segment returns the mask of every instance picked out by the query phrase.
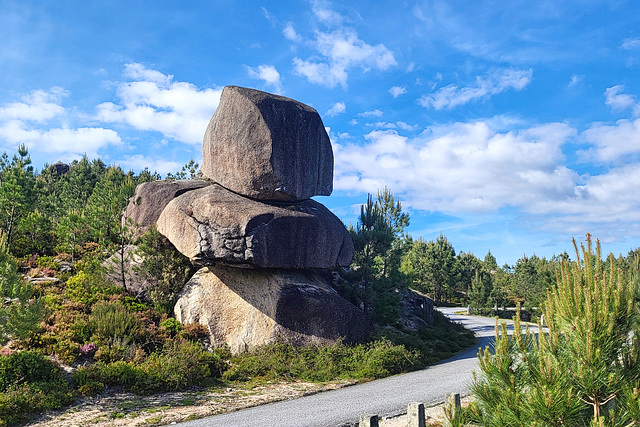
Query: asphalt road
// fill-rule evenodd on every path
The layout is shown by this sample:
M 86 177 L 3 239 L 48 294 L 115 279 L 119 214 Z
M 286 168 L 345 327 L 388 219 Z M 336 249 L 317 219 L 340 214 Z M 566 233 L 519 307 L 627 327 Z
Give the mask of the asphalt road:
M 360 414 L 376 414 L 380 416 L 393 416 L 405 413 L 408 402 L 423 402 L 427 407 L 442 403 L 450 393 L 467 394 L 472 380 L 472 372 L 477 369 L 477 349 L 491 344 L 495 333 L 495 320 L 490 318 L 456 315 L 454 307 L 439 309 L 453 320 L 474 331 L 478 339 L 477 345 L 457 355 L 438 364 L 419 371 L 394 376 L 362 384 L 325 392 L 287 401 L 283 401 L 178 424 L 184 427 L 203 427 L 222 426 L 226 427 L 255 426 L 269 427 L 344 426 L 357 425 Z

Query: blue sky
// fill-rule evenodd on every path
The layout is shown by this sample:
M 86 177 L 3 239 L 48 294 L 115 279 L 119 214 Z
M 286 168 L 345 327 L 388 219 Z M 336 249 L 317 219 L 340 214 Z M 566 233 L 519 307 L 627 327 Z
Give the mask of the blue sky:
M 410 234 L 430 240 L 443 233 L 458 251 L 472 252 L 482 258 L 489 249 L 501 263 L 513 264 L 522 254 L 547 256 L 571 250 L 571 236 L 581 239 L 587 231 L 600 238 L 606 251 L 625 254 L 640 244 L 640 3 L 628 1 L 352 1 L 348 2 L 300 1 L 61 1 L 0 0 L 0 150 L 13 154 L 20 143 L 28 144 L 35 166 L 87 156 L 138 171 L 146 167 L 160 173 L 175 172 L 190 159 L 201 160 L 201 139 L 225 85 L 240 85 L 282 94 L 313 106 L 320 113 L 334 145 L 335 167 L 333 196 L 317 198 L 347 223 L 356 221 L 360 202 L 386 185 L 398 196 L 411 216 Z

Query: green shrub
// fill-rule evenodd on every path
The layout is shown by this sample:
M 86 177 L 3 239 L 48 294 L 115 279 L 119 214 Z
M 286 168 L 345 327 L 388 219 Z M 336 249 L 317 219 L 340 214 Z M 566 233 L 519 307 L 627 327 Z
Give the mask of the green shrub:
M 104 391 L 105 387 L 103 383 L 93 380 L 89 380 L 79 387 L 78 386 L 78 390 L 82 395 L 90 397 L 94 397 L 98 395 Z
M 88 367 L 81 367 L 74 372 L 73 377 L 80 390 L 93 390 L 98 382 L 107 386 L 122 386 L 124 390 L 140 394 L 149 394 L 154 392 L 182 390 L 197 384 L 203 384 L 214 375 L 218 376 L 226 362 L 224 351 L 211 353 L 205 352 L 199 344 L 188 341 L 169 341 L 161 351 L 150 355 L 147 359 L 140 363 L 117 361 L 109 363 L 98 362 Z
M 172 336 L 174 336 L 178 334 L 183 328 L 183 326 L 181 322 L 174 318 L 169 318 L 161 322 L 159 326 L 165 329 L 170 332 Z
M 372 343 L 348 346 L 341 342 L 330 345 L 299 347 L 283 343 L 277 343 L 260 347 L 250 353 L 238 355 L 232 358 L 230 368 L 223 374 L 223 378 L 229 380 L 244 380 L 254 377 L 274 379 L 290 377 L 313 381 L 325 381 L 341 378 L 353 378 L 357 379 L 378 378 L 414 369 L 419 365 L 419 356 L 418 352 L 407 350 L 403 345 L 396 345 L 387 340 L 380 340 Z
M 68 383 L 64 378 L 61 371 L 50 361 L 40 354 L 32 351 L 16 352 L 9 356 L 0 356 L 0 426 L 12 425 L 25 420 L 29 413 L 50 409 L 56 409 L 71 402 L 74 398 Z
M 142 322 L 135 316 L 119 301 L 111 302 L 104 301 L 96 304 L 93 307 L 92 313 L 88 320 L 89 326 L 93 332 L 92 340 L 103 345 L 110 344 L 117 344 L 124 347 L 139 340 L 144 333 Z
M 60 267 L 60 263 L 50 256 L 41 256 L 37 258 L 37 264 L 38 268 L 43 269 L 47 268 L 55 271 L 59 271 Z
M 13 352 L 10 356 L 0 356 L 0 392 L 6 391 L 11 386 L 20 384 L 36 382 L 47 382 L 56 381 L 61 378 L 61 374 L 58 368 L 49 360 L 39 353 L 32 351 Z

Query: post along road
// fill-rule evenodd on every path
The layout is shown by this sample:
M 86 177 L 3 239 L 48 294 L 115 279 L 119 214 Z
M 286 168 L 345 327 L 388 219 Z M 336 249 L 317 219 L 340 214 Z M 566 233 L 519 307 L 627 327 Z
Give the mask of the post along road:
M 477 345 L 447 360 L 419 371 L 394 376 L 336 390 L 329 391 L 292 400 L 273 403 L 178 424 L 183 427 L 232 427 L 239 426 L 298 427 L 338 426 L 357 425 L 360 414 L 376 414 L 380 416 L 393 416 L 405 413 L 408 402 L 422 402 L 427 406 L 433 406 L 443 402 L 450 393 L 467 394 L 472 381 L 472 371 L 478 370 L 477 359 L 478 348 L 492 344 L 495 334 L 495 319 L 489 318 L 454 314 L 460 308 L 440 308 L 440 310 L 452 320 L 460 323 L 475 333 L 478 338 Z

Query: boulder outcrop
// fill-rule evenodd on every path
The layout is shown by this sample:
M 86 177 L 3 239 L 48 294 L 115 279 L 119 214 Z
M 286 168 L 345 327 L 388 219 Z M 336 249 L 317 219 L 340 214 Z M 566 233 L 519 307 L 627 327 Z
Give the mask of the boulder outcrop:
M 211 182 L 203 180 L 163 180 L 143 183 L 137 186 L 134 194 L 129 201 L 128 205 L 123 216 L 123 221 L 131 221 L 132 225 L 132 235 L 134 240 L 140 237 L 146 230 L 150 226 L 155 224 L 162 211 L 171 200 L 189 191 L 201 188 L 211 184 Z
M 316 195 L 330 195 L 333 187 L 333 153 L 329 138 L 319 115 L 315 109 L 292 99 L 256 90 L 234 86 L 228 86 L 223 89 L 219 105 L 208 126 L 204 137 L 202 170 L 205 175 L 226 188 L 248 197 L 261 200 L 284 201 L 304 200 Z
M 326 268 L 349 265 L 353 255 L 353 243 L 343 223 L 323 205 L 312 200 L 293 203 L 263 203 L 238 195 L 214 183 L 209 186 L 188 192 L 172 200 L 162 212 L 157 221 L 158 231 L 169 239 L 180 252 L 199 265 L 211 265 L 220 262 L 250 265 L 262 268 L 291 268 L 295 269 Z
M 183 323 L 199 323 L 209 328 L 212 344 L 217 345 L 227 344 L 233 353 L 251 350 L 258 346 L 280 341 L 301 345 L 334 343 L 341 338 L 348 342 L 357 342 L 365 340 L 372 330 L 372 324 L 365 314 L 344 299 L 319 276 L 311 272 L 297 271 L 246 269 L 219 266 L 201 268 L 185 286 L 174 310 L 177 319 Z

